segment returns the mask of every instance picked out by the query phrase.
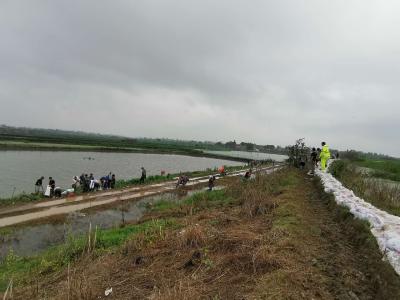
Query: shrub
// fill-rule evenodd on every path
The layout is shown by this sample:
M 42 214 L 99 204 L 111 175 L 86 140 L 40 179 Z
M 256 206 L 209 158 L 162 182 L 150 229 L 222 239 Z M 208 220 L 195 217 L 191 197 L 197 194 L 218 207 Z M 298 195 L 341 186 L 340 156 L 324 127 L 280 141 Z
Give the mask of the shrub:
M 349 164 L 347 161 L 343 160 L 336 160 L 331 164 L 329 168 L 329 172 L 335 177 L 340 178 L 343 174 L 345 171 L 347 167 L 348 169 Z

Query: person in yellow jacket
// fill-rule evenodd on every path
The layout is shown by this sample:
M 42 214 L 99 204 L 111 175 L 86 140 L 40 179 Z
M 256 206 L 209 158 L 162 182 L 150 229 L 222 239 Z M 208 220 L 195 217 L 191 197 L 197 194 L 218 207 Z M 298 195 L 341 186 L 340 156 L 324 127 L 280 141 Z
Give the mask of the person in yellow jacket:
M 322 147 L 320 154 L 321 166 L 321 170 L 324 171 L 326 170 L 326 166 L 327 160 L 331 157 L 329 149 L 325 142 L 323 142 L 321 143 Z

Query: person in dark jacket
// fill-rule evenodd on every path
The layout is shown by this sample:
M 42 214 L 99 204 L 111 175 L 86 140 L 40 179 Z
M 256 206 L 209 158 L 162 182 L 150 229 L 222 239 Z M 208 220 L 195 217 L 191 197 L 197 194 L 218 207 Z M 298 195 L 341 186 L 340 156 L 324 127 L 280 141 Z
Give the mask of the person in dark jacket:
M 245 179 L 250 179 L 252 174 L 252 169 L 248 169 L 250 170 L 246 172 L 244 176 Z
M 211 191 L 212 191 L 212 190 L 214 187 L 215 182 L 216 178 L 216 177 L 212 175 L 209 177 L 208 186 L 208 190 Z
M 143 166 L 142 168 L 141 166 L 142 174 L 140 179 L 140 183 L 144 183 L 144 182 L 146 178 L 146 171 Z
M 112 188 L 111 187 L 112 173 L 110 172 L 107 177 L 108 177 L 107 188 L 108 189 Z
M 311 174 L 314 174 L 314 171 L 317 166 L 318 160 L 318 154 L 316 148 L 312 148 L 312 150 L 310 155 L 311 165 L 311 169 L 310 167 Z
M 84 192 L 89 192 L 90 188 L 90 178 L 87 173 L 86 175 L 85 173 L 84 178 Z
M 37 180 L 35 184 L 35 193 L 39 193 L 41 191 L 43 194 L 44 192 L 43 185 L 43 181 L 44 177 L 42 176 L 38 179 Z
M 51 188 L 50 193 L 50 197 L 53 197 L 54 196 L 55 184 L 55 180 L 51 177 L 49 177 L 49 184 L 48 184 L 50 187 Z
M 116 179 L 115 174 L 112 174 L 110 182 L 110 188 L 113 189 L 115 188 Z

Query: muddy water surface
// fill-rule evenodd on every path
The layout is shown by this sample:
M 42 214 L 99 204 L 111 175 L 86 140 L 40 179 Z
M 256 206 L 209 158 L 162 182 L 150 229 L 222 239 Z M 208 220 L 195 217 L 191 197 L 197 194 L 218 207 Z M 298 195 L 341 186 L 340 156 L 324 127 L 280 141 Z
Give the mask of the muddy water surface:
M 153 204 L 161 200 L 165 200 L 173 202 L 178 202 L 190 195 L 202 191 L 202 189 L 188 192 L 182 191 L 178 193 L 174 192 L 151 196 L 138 200 L 126 201 L 112 208 L 99 211 L 85 213 L 81 212 L 75 212 L 68 214 L 65 223 L 53 224 L 43 224 L 24 227 L 13 229 L 9 232 L 4 232 L 0 234 L 0 260 L 4 259 L 12 248 L 14 253 L 19 256 L 28 256 L 36 254 L 48 248 L 65 242 L 69 235 L 76 236 L 87 233 L 91 222 L 93 228 L 105 229 L 119 226 L 123 221 L 127 222 L 139 220 L 145 212 L 149 204 Z

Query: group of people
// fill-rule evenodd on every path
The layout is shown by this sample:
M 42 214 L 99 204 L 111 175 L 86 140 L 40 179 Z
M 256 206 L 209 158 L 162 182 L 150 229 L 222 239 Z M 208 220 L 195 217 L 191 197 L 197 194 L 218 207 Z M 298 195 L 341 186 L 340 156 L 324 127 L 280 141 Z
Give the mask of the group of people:
M 322 148 L 312 148 L 310 156 L 311 158 L 312 165 L 311 172 L 314 173 L 314 169 L 318 167 L 319 164 L 322 171 L 326 170 L 328 160 L 331 158 L 331 154 L 328 145 L 324 142 L 322 142 L 321 145 Z M 335 158 L 339 158 L 339 153 L 337 153 Z
M 74 192 L 79 188 L 83 193 L 101 190 L 114 189 L 116 182 L 116 176 L 110 171 L 108 175 L 100 177 L 100 179 L 95 179 L 94 173 L 87 174 L 83 173 L 79 176 L 73 176 L 71 189 L 64 190 L 56 186 L 55 180 L 51 177 L 49 177 L 49 181 L 46 189 L 44 189 L 44 178 L 42 175 L 35 183 L 35 193 L 42 193 L 46 196 L 51 197 L 60 197 Z M 176 187 L 185 186 L 189 181 L 189 177 L 182 173 L 178 178 L 176 185 Z M 145 167 L 141 167 L 141 176 L 138 183 L 144 183 L 147 177 L 146 171 Z M 208 185 L 208 189 L 211 190 L 214 188 L 216 177 L 212 175 L 209 178 Z M 226 174 L 225 166 L 221 166 L 218 170 L 220 176 L 225 176 Z M 246 179 L 250 179 L 252 175 L 252 169 L 250 169 L 245 174 L 243 178 Z M 165 171 L 161 171 L 161 176 L 165 175 Z
M 67 194 L 75 192 L 78 188 L 82 188 L 82 192 L 87 192 L 94 191 L 102 189 L 111 189 L 115 188 L 116 179 L 115 174 L 110 173 L 107 175 L 102 177 L 97 181 L 92 173 L 89 175 L 84 173 L 80 176 L 74 176 L 72 182 L 71 188 L 63 190 L 62 188 L 56 186 L 55 180 L 51 177 L 49 177 L 49 181 L 45 190 L 44 188 L 44 176 L 42 176 L 36 180 L 35 185 L 35 193 L 41 193 L 48 197 L 60 197 Z
M 72 180 L 72 188 L 64 190 L 56 186 L 55 180 L 51 177 L 49 177 L 49 181 L 45 190 L 44 187 L 44 181 L 45 177 L 42 176 L 36 180 L 35 185 L 35 193 L 37 194 L 41 193 L 48 197 L 60 197 L 67 194 L 75 192 L 79 187 L 84 193 L 89 192 L 101 190 L 114 189 L 116 184 L 116 175 L 109 171 L 109 174 L 96 179 L 92 172 L 89 174 L 83 173 L 79 176 L 74 176 Z M 140 183 L 144 183 L 147 176 L 145 168 L 141 166 L 141 172 Z
M 49 177 L 49 180 L 48 185 L 46 191 L 44 189 L 43 184 L 44 176 L 41 176 L 40 178 L 36 180 L 35 185 L 35 193 L 42 193 L 46 195 L 47 194 L 50 196 L 54 196 L 55 194 L 59 192 L 56 186 L 55 180 L 51 177 Z
M 107 176 L 103 176 L 99 179 L 95 179 L 94 175 L 91 173 L 90 175 L 86 174 L 81 174 L 81 176 L 74 176 L 73 179 L 72 188 L 75 190 L 80 187 L 82 187 L 82 191 L 85 192 L 96 191 L 102 189 L 106 190 L 107 189 L 111 189 L 115 188 L 116 179 L 115 175 L 110 172 Z

